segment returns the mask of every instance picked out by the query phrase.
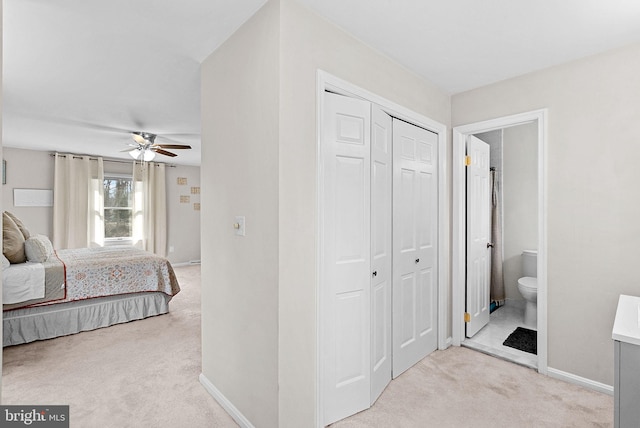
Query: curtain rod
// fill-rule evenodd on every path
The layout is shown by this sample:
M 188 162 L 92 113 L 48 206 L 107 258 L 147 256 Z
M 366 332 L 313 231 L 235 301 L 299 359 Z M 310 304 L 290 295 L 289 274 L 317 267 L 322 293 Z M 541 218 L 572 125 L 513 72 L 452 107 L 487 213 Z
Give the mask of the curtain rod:
M 103 162 L 121 163 L 130 164 L 134 160 L 130 161 L 119 159 L 107 158 L 103 158 Z M 78 158 L 81 159 L 85 157 L 89 157 L 89 160 L 98 160 L 98 158 L 96 157 L 92 157 L 89 155 L 73 155 L 74 158 Z M 177 165 L 160 162 L 156 162 L 157 164 L 161 163 L 165 165 L 167 167 L 177 167 L 175 166 Z M 66 154 L 57 154 L 61 157 L 66 157 Z M 56 155 L 56 153 L 49 153 L 52 157 Z

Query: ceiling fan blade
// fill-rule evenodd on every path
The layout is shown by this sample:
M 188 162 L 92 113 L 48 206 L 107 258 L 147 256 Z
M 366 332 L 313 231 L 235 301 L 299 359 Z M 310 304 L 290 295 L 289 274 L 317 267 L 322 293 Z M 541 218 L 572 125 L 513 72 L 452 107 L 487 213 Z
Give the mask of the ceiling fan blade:
M 124 150 L 119 151 L 121 152 L 129 152 L 139 149 L 136 147 L 132 147 Z
M 171 157 L 175 157 L 178 155 L 173 153 L 154 146 L 155 147 L 151 147 L 150 150 L 163 155 Z
M 167 148 L 168 149 L 191 149 L 191 146 L 189 145 L 177 144 L 155 144 L 151 147 Z
M 171 132 L 167 133 L 164 132 L 160 133 L 159 134 L 159 135 L 167 137 L 170 136 L 178 136 L 195 137 L 199 137 L 202 135 L 199 133 L 189 133 L 187 132 L 183 133 L 175 132 Z
M 158 134 L 157 137 L 156 143 L 159 144 L 163 144 L 158 141 L 160 140 L 165 141 L 169 144 L 183 145 L 182 141 L 179 141 L 172 138 L 166 136 L 171 134 Z
M 153 145 L 155 142 L 156 134 L 154 134 L 147 132 L 138 131 L 136 132 L 132 132 L 132 137 L 137 144 L 147 146 L 149 145 Z
M 147 141 L 143 136 L 139 134 L 134 132 L 133 134 L 132 132 L 132 137 L 135 142 L 139 144 L 146 144 L 147 142 Z

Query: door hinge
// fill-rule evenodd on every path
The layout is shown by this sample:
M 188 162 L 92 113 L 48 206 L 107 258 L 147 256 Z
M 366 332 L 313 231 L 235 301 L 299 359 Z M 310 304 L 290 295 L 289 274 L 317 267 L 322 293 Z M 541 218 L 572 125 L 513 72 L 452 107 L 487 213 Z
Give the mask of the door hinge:
M 464 160 L 465 166 L 470 166 L 472 161 L 471 156 L 467 155 L 465 157 L 465 162 Z
M 467 323 L 471 321 L 471 317 L 470 313 L 465 312 L 464 315 L 464 322 Z

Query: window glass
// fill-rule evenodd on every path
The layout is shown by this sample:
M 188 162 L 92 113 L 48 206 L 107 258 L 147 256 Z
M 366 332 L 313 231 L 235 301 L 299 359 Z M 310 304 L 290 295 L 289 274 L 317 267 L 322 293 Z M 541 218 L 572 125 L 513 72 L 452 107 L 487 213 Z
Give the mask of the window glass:
M 105 238 L 129 238 L 132 234 L 132 227 L 133 182 L 130 177 L 105 177 L 104 182 L 104 214 Z

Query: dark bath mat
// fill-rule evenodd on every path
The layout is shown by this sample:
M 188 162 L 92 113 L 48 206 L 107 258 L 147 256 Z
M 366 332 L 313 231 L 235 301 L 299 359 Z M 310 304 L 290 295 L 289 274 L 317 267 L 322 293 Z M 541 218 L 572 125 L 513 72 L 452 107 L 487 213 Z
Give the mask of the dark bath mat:
M 515 331 L 511 333 L 508 337 L 503 343 L 503 345 L 514 348 L 519 350 L 537 355 L 537 333 L 536 331 L 521 327 L 517 327 Z

